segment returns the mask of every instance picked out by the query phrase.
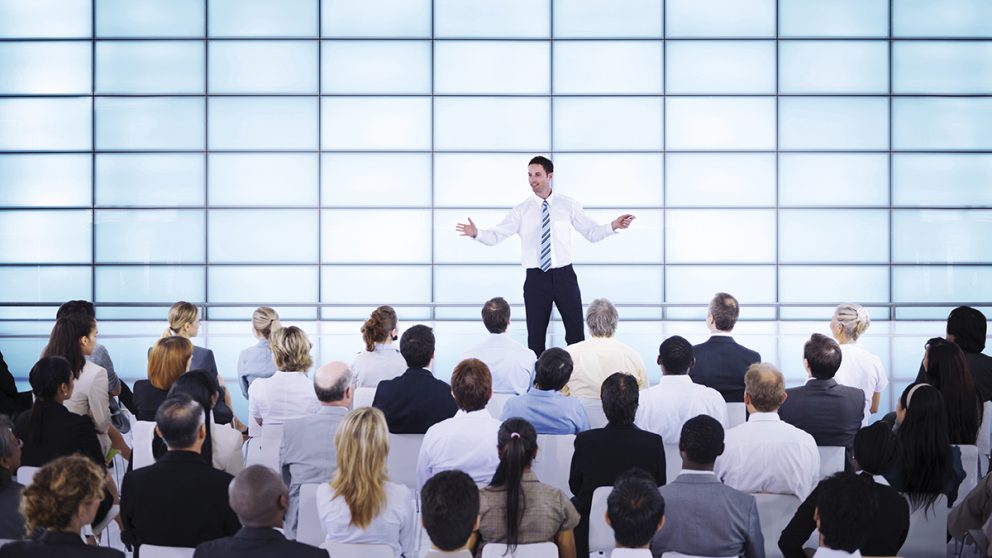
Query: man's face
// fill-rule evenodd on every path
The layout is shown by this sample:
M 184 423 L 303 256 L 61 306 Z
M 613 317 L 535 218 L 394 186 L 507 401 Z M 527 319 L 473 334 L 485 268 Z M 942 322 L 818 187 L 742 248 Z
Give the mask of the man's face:
M 551 192 L 550 181 L 554 173 L 546 173 L 543 166 L 536 164 L 528 165 L 528 177 L 530 185 L 534 194 L 542 198 L 547 198 Z

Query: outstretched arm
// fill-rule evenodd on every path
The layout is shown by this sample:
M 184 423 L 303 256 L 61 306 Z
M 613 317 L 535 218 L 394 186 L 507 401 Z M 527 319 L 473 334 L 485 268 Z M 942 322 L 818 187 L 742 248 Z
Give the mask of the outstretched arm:
M 621 215 L 610 223 L 605 225 L 598 224 L 595 220 L 588 216 L 584 210 L 580 205 L 576 204 L 573 208 L 571 214 L 571 219 L 573 227 L 584 237 L 591 242 L 597 242 L 613 234 L 618 230 L 628 228 L 635 217 L 630 214 Z
M 459 222 L 456 226 L 456 232 L 463 236 L 468 236 L 486 245 L 495 245 L 512 235 L 518 233 L 520 225 L 520 216 L 516 209 L 511 209 L 499 224 L 490 229 L 478 229 L 470 217 L 467 224 Z

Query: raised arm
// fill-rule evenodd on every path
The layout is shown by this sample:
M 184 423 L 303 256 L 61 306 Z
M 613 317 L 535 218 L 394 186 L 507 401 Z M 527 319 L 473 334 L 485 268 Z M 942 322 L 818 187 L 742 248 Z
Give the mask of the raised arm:
M 571 221 L 574 228 L 584 237 L 591 242 L 597 242 L 605 238 L 614 234 L 618 230 L 628 228 L 635 217 L 630 214 L 624 214 L 618 217 L 610 223 L 601 225 L 591 218 L 580 205 L 576 203 L 572 208 L 571 212 Z
M 502 220 L 492 228 L 488 229 L 479 229 L 469 217 L 468 224 L 458 223 L 455 230 L 463 236 L 469 236 L 482 243 L 491 246 L 503 241 L 508 237 L 519 232 L 520 222 L 520 215 L 517 209 L 515 208 L 510 210 Z

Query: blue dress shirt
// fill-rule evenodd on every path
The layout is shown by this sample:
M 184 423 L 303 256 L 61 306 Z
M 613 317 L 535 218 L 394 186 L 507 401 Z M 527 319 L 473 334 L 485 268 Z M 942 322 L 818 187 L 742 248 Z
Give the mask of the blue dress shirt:
M 576 434 L 590 428 L 586 412 L 582 405 L 577 399 L 564 396 L 559 391 L 541 390 L 535 387 L 528 392 L 517 396 L 509 400 L 504 407 L 501 416 L 501 420 L 506 420 L 513 417 L 523 418 L 532 424 L 538 434 Z

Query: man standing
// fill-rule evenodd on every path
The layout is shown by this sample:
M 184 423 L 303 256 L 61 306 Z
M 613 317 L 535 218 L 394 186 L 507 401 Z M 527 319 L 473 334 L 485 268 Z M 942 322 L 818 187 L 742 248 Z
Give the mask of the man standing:
M 628 228 L 635 216 L 624 213 L 609 224 L 600 225 L 588 216 L 578 202 L 568 196 L 552 193 L 553 162 L 541 155 L 529 160 L 528 176 L 533 196 L 513 207 L 500 223 L 490 229 L 478 229 L 470 218 L 468 224 L 458 223 L 455 231 L 487 245 L 495 245 L 515 233 L 521 237 L 522 264 L 526 269 L 524 296 L 528 333 L 528 346 L 538 356 L 545 350 L 546 336 L 553 302 L 557 307 L 565 327 L 567 345 L 584 340 L 580 291 L 572 265 L 569 224 L 591 242 L 597 242 L 613 234 L 618 230 Z

